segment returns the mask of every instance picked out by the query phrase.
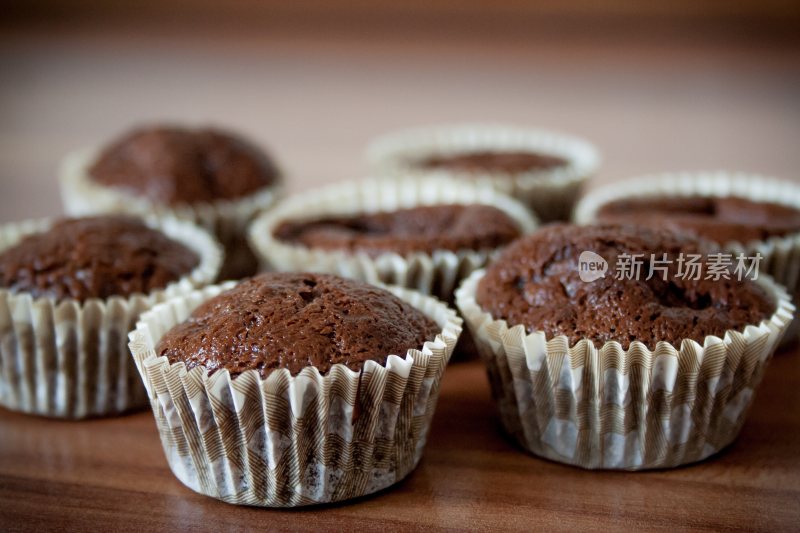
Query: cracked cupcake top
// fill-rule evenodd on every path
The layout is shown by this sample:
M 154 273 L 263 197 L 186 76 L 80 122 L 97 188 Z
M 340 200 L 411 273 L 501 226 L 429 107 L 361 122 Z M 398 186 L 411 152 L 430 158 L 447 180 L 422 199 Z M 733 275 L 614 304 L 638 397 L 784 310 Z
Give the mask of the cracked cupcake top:
M 243 139 L 228 133 L 212 129 L 189 129 L 170 126 L 136 129 L 123 136 L 104 149 L 88 171 L 92 179 L 102 185 L 120 188 L 159 204 L 172 205 L 211 202 L 222 199 L 238 199 L 279 181 L 279 172 L 267 154 Z
M 193 251 L 133 217 L 121 216 L 99 216 L 58 221 L 47 231 L 27 236 L 15 245 L 0 253 L 0 286 L 18 293 L 25 292 L 37 297 L 50 297 L 60 301 L 69 298 L 84 301 L 90 298 L 106 299 L 112 296 L 128 296 L 138 293 L 145 294 L 162 288 L 188 274 L 199 264 L 200 259 Z
M 353 251 L 363 251 L 372 255 L 388 252 L 403 254 L 418 252 L 431 253 L 436 250 L 484 250 L 502 247 L 521 235 L 521 230 L 514 219 L 494 206 L 474 204 L 466 205 L 453 204 L 416 207 L 394 211 L 346 216 L 336 216 L 300 221 L 284 221 L 274 231 L 274 236 L 280 240 L 309 247 L 327 249 L 343 249 Z
M 476 298 L 479 305 L 496 319 L 505 319 L 510 326 L 522 324 L 528 332 L 544 331 L 548 338 L 565 334 L 572 344 L 584 338 L 591 339 L 597 347 L 608 341 L 616 341 L 626 347 L 636 339 L 653 349 L 659 340 L 678 346 L 683 339 L 692 339 L 700 343 L 709 335 L 723 336 L 727 330 L 742 330 L 771 316 L 777 304 L 758 284 L 748 279 L 705 279 L 705 273 L 697 280 L 679 274 L 679 254 L 706 254 L 712 250 L 711 245 L 687 235 L 654 228 L 610 225 L 590 226 L 552 225 L 515 242 L 490 266 L 478 286 Z M 590 282 L 581 281 L 578 267 L 579 257 L 584 250 L 594 252 L 606 260 L 610 266 L 605 276 Z M 643 263 L 639 277 L 618 276 L 614 269 L 621 254 L 642 254 Z M 651 253 L 662 259 L 665 253 L 672 264 L 665 264 L 666 275 L 660 271 L 648 280 Z
M 322 274 L 290 273 L 268 273 L 243 281 L 232 289 L 204 303 L 195 310 L 189 319 L 167 332 L 157 345 L 156 352 L 173 363 L 184 362 L 188 369 L 202 365 L 211 373 L 225 367 L 233 377 L 253 368 L 264 378 L 276 369 L 287 368 L 293 376 L 306 367 L 315 367 L 324 375 L 333 365 L 341 363 L 354 370 L 359 370 L 368 359 L 383 365 L 390 354 L 405 356 L 408 349 L 421 349 L 424 343 L 433 339 L 442 330 L 433 320 L 388 291 L 365 283 Z
M 596 216 L 600 222 L 613 223 L 641 224 L 672 228 L 687 231 L 720 244 L 737 241 L 742 243 L 800 232 L 800 210 L 780 204 L 761 202 L 735 197 L 654 197 L 624 199 L 611 202 L 601 207 Z

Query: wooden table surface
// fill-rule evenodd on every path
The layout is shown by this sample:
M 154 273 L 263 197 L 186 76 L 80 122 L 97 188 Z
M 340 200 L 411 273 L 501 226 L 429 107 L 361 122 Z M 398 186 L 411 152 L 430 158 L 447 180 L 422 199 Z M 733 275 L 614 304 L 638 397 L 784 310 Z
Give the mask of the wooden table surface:
M 796 529 L 800 516 L 800 353 L 794 349 L 780 353 L 772 361 L 740 438 L 721 454 L 697 465 L 665 471 L 632 473 L 587 471 L 546 461 L 521 452 L 501 432 L 481 362 L 453 363 L 446 372 L 429 442 L 422 463 L 404 482 L 381 493 L 350 503 L 291 511 L 257 509 L 232 506 L 192 492 L 173 477 L 164 458 L 152 414 L 147 412 L 114 419 L 79 422 L 46 421 L 0 410 L 0 529 L 25 530 L 213 531 L 257 528 L 335 530 L 380 530 L 438 528 L 458 530 L 612 530 L 619 527 L 672 531 L 682 529 L 778 531 Z
M 270 146 L 290 175 L 290 186 L 296 193 L 325 182 L 359 177 L 366 171 L 361 155 L 365 143 L 376 134 L 402 126 L 464 120 L 487 120 L 539 125 L 579 133 L 597 142 L 605 157 L 604 168 L 592 185 L 644 172 L 704 168 L 740 169 L 797 179 L 800 166 L 800 64 L 796 47 L 654 39 L 641 43 L 585 39 L 495 40 L 488 42 L 407 39 L 396 35 L 369 41 L 322 34 L 299 39 L 279 33 L 208 35 L 162 32 L 143 36 L 110 28 L 69 30 L 59 28 L 0 30 L 0 222 L 60 213 L 54 169 L 66 151 L 103 140 L 139 121 L 167 120 L 222 123 Z M 405 482 L 380 494 L 351 503 L 301 511 L 272 511 L 233 507 L 196 494 L 181 485 L 168 470 L 150 412 L 120 418 L 71 423 L 0 412 L 0 531 L 31 530 L 165 531 L 276 528 L 392 530 L 398 528 L 608 530 L 623 526 L 649 529 L 796 530 L 800 520 L 800 353 L 793 348 L 774 358 L 740 438 L 729 450 L 699 465 L 667 471 L 643 473 L 589 472 L 544 461 L 522 453 L 500 431 L 482 367 L 478 362 L 454 364 L 448 369 L 426 454 L 419 468 Z

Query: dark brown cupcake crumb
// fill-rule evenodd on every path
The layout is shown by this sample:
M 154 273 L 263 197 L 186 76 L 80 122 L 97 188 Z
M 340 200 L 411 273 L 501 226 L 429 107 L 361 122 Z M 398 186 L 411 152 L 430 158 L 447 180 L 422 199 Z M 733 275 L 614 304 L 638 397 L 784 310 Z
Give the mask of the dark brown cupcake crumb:
M 565 334 L 572 344 L 586 337 L 599 346 L 608 341 L 616 341 L 626 347 L 635 339 L 653 348 L 658 341 L 666 341 L 677 347 L 683 339 L 692 339 L 700 343 L 709 335 L 723 336 L 726 330 L 742 331 L 748 324 L 756 325 L 773 314 L 777 304 L 758 284 L 746 279 L 740 281 L 732 274 L 730 280 L 695 280 L 678 277 L 678 254 L 708 253 L 714 246 L 688 235 L 653 228 L 607 225 L 585 227 L 554 224 L 515 242 L 488 269 L 477 290 L 477 302 L 496 319 L 505 319 L 511 326 L 521 324 L 530 332 L 543 330 L 548 338 Z M 579 255 L 586 250 L 602 256 L 610 266 L 605 277 L 589 282 L 580 280 L 578 265 Z M 645 254 L 640 279 L 617 279 L 615 266 L 620 255 Z M 663 280 L 660 273 L 647 280 L 651 253 L 666 254 L 673 262 L 668 268 L 667 281 Z
M 491 172 L 518 173 L 549 170 L 568 165 L 568 160 L 554 155 L 524 151 L 477 151 L 450 155 L 436 155 L 418 161 L 417 165 L 423 168 L 432 169 L 439 169 L 468 172 Z
M 284 221 L 274 231 L 274 236 L 280 240 L 314 248 L 356 250 L 375 255 L 387 252 L 402 254 L 417 252 L 431 253 L 436 250 L 481 250 L 492 249 L 505 245 L 521 235 L 521 230 L 515 221 L 502 211 L 492 206 L 476 205 L 446 205 L 428 206 L 347 217 L 333 217 L 301 221 Z
M 634 198 L 615 201 L 602 206 L 597 215 L 599 222 L 647 225 L 677 229 L 687 231 L 720 244 L 737 241 L 744 243 L 800 232 L 800 210 L 774 203 L 757 202 L 737 197 L 655 197 L 653 198 Z
M 133 217 L 117 216 L 99 216 L 90 218 L 68 219 L 57 222 L 46 232 L 30 235 L 0 254 L 0 286 L 18 293 L 28 293 L 35 297 L 50 297 L 59 301 L 70 298 L 83 302 L 91 298 L 105 299 L 114 296 L 126 297 L 138 293 L 145 294 L 165 287 L 193 270 L 199 263 L 199 258 L 193 251 Z
M 211 202 L 223 199 L 236 199 L 253 193 L 278 181 L 280 173 L 268 155 L 248 142 L 234 135 L 211 129 L 192 129 L 165 126 L 134 130 L 106 148 L 88 171 L 95 182 L 108 186 L 122 188 L 157 203 L 171 205 Z
M 404 357 L 408 349 L 421 349 L 425 342 L 433 339 L 441 330 L 437 324 L 418 310 L 383 289 L 360 282 L 322 274 L 290 273 L 267 273 L 242 282 L 234 288 L 206 302 L 196 309 L 189 319 L 170 330 L 157 345 L 156 352 L 173 363 L 184 362 L 188 369 L 202 365 L 211 373 L 226 367 L 233 377 L 253 368 L 264 378 L 276 369 L 286 368 L 294 375 L 307 367 L 315 367 L 324 375 L 336 364 L 343 364 L 354 370 L 360 370 L 366 361 L 373 360 L 383 365 L 391 354 Z

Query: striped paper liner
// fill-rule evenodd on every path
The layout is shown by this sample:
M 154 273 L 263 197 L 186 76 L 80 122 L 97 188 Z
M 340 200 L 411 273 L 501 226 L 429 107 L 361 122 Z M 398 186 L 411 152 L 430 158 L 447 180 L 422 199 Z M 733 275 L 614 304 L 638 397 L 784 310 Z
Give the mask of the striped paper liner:
M 439 300 L 397 287 L 385 288 L 431 317 L 442 327 L 442 333 L 419 349 L 411 349 L 402 357 L 391 354 L 384 366 L 368 360 L 360 373 L 337 364 L 324 376 L 311 366 L 292 377 L 286 369 L 275 371 L 263 380 L 254 369 L 232 378 L 225 368 L 211 375 L 201 366 L 188 371 L 183 363 L 170 364 L 165 357 L 158 357 L 153 349 L 167 330 L 186 319 L 199 304 L 236 285 L 231 281 L 167 301 L 145 313 L 130 336 L 130 348 L 148 392 L 168 463 L 176 477 L 192 490 L 230 503 L 271 507 L 292 507 L 346 500 L 379 491 L 403 479 L 415 468 L 422 455 L 439 393 L 440 380 L 460 334 L 462 321 L 454 312 Z
M 477 343 L 482 358 L 487 366 L 491 388 L 505 429 L 529 452 L 547 459 L 591 469 L 613 469 L 636 470 L 673 467 L 702 460 L 728 446 L 739 433 L 766 366 L 795 312 L 784 289 L 763 275 L 758 281 L 778 302 L 774 315 L 757 325 L 747 326 L 743 332 L 727 331 L 722 338 L 707 336 L 702 345 L 685 339 L 678 350 L 667 342 L 659 342 L 653 352 L 636 340 L 626 351 L 616 342 L 607 342 L 599 349 L 586 339 L 571 346 L 564 335 L 548 339 L 542 331 L 527 334 L 523 325 L 510 326 L 503 320 L 496 320 L 480 308 L 474 296 L 485 271 L 475 271 L 457 291 L 457 305 Z
M 47 297 L 33 299 L 29 294 L 0 289 L 0 405 L 12 410 L 45 416 L 72 419 L 112 415 L 145 406 L 147 398 L 127 349 L 127 333 L 134 327 L 140 313 L 166 298 L 186 293 L 212 282 L 217 276 L 222 260 L 222 253 L 218 244 L 207 232 L 188 222 L 167 218 L 148 217 L 147 225 L 162 231 L 169 237 L 184 244 L 199 255 L 200 263 L 192 272 L 163 289 L 151 293 L 104 299 L 90 299 L 84 302 L 68 299 L 58 302 Z M 0 227 L 0 251 L 7 249 L 27 235 L 45 231 L 51 226 L 53 220 L 33 220 Z

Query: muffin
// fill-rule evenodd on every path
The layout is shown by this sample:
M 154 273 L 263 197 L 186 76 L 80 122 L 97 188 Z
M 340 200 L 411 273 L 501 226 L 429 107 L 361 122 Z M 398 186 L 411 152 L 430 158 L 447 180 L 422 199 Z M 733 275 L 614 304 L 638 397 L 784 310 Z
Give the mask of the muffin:
M 117 414 L 146 404 L 146 396 L 127 350 L 126 337 L 142 311 L 164 298 L 185 293 L 215 280 L 222 260 L 219 246 L 209 234 L 189 223 L 170 219 L 140 219 L 119 214 L 75 219 L 33 221 L 0 226 L 0 405 L 13 410 L 53 417 L 76 418 Z
M 718 243 L 763 241 L 773 237 L 781 237 L 800 232 L 800 209 L 772 202 L 759 202 L 743 198 L 689 196 L 685 197 L 634 198 L 617 200 L 601 206 L 595 216 L 600 223 L 651 224 L 657 227 L 668 227 L 690 232 L 704 238 Z
M 169 125 L 135 128 L 100 149 L 91 149 L 71 154 L 65 159 L 60 175 L 63 202 L 67 213 L 74 216 L 112 212 L 167 214 L 191 221 L 213 232 L 224 246 L 226 259 L 220 274 L 221 279 L 237 278 L 255 273 L 258 264 L 246 241 L 245 229 L 256 212 L 271 205 L 281 190 L 281 174 L 269 155 L 248 141 L 230 133 L 210 128 L 193 129 Z
M 768 274 L 787 288 L 796 305 L 800 298 L 800 185 L 756 175 L 725 173 L 696 172 L 647 176 L 598 188 L 582 199 L 576 208 L 575 219 L 577 223 L 588 224 L 596 221 L 644 224 L 671 228 L 687 231 L 715 242 L 735 256 L 742 254 L 748 257 L 762 256 L 757 266 L 760 272 Z M 787 341 L 797 338 L 798 325 L 795 321 L 786 337 Z
M 640 226 L 605 225 L 591 226 L 552 225 L 512 244 L 484 271 L 474 272 L 457 291 L 457 303 L 476 341 L 487 368 L 504 427 L 527 450 L 544 458 L 584 467 L 633 470 L 672 467 L 701 460 L 726 447 L 737 436 L 765 368 L 795 311 L 784 289 L 762 274 L 755 280 L 711 268 L 718 251 L 713 244 L 685 233 Z M 683 259 L 696 256 L 705 269 L 688 275 Z M 632 263 L 631 257 L 643 260 L 639 275 L 618 266 Z M 589 263 L 602 264 L 604 259 L 608 267 L 588 270 Z
M 432 254 L 438 250 L 457 252 L 461 250 L 490 250 L 502 247 L 521 236 L 522 230 L 513 218 L 494 206 L 477 204 L 439 204 L 400 209 L 394 211 L 330 216 L 298 221 L 287 220 L 279 224 L 273 231 L 273 236 L 284 243 L 325 250 L 339 250 L 355 253 L 361 252 L 374 257 L 388 252 L 403 255 L 418 253 Z
M 289 198 L 256 219 L 250 229 L 250 241 L 265 266 L 281 271 L 306 270 L 332 273 L 356 279 L 399 285 L 450 300 L 459 280 L 484 264 L 493 253 L 536 226 L 536 222 L 522 205 L 489 188 L 443 180 L 370 180 L 359 183 L 338 184 L 318 191 Z
M 373 142 L 368 148 L 367 156 L 376 176 L 401 174 L 421 177 L 444 176 L 460 180 L 487 184 L 527 205 L 544 222 L 568 219 L 584 182 L 596 172 L 599 165 L 599 157 L 595 148 L 587 141 L 574 137 L 541 130 L 492 125 L 457 125 L 409 130 L 386 135 Z
M 398 482 L 414 469 L 421 457 L 438 396 L 440 380 L 461 330 L 461 321 L 452 310 L 439 301 L 405 289 L 375 286 L 326 274 L 267 273 L 245 281 L 214 286 L 164 302 L 143 315 L 131 337 L 130 348 L 146 386 L 169 464 L 174 474 L 192 490 L 232 503 L 273 507 L 290 507 L 339 501 L 372 493 Z

